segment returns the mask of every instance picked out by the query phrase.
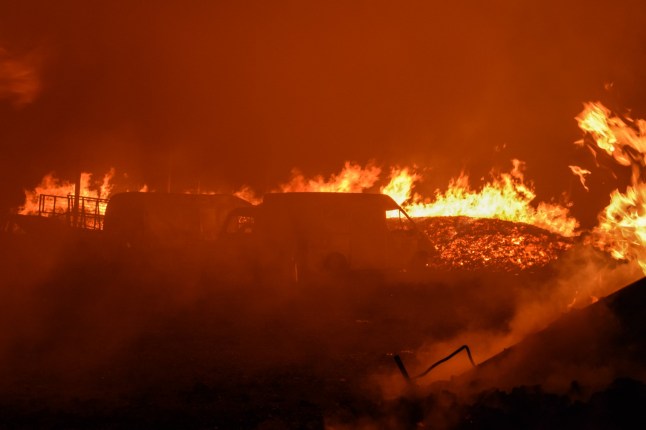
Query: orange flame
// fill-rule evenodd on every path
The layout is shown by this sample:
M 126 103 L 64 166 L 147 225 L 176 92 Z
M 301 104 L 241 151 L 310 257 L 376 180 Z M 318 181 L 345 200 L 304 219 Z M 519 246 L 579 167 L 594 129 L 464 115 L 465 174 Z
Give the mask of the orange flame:
M 580 115 L 576 117 L 580 128 L 584 131 L 590 133 L 595 140 L 598 146 L 612 156 L 616 149 L 615 144 L 617 143 L 617 139 L 612 129 L 617 126 L 621 127 L 622 121 L 617 119 L 611 120 L 609 117 L 610 112 L 606 107 L 599 103 L 584 103 L 584 110 Z M 578 143 L 582 144 L 584 142 L 580 141 Z
M 584 109 L 576 118 L 581 129 L 591 135 L 597 147 L 601 149 L 611 156 L 620 166 L 633 166 L 633 184 L 640 180 L 641 173 L 640 168 L 646 167 L 646 121 L 641 119 L 635 120 L 628 118 L 624 120 L 612 114 L 608 108 L 598 103 L 584 103 Z M 586 141 L 579 141 L 575 143 L 584 145 Z
M 579 178 L 580 182 L 585 190 L 589 192 L 589 189 L 586 184 L 586 176 L 591 174 L 591 171 L 587 170 L 575 165 L 571 165 L 567 166 L 569 167 L 573 174 Z
M 518 160 L 513 160 L 513 171 L 496 176 L 479 191 L 471 189 L 468 176 L 464 174 L 450 181 L 448 190 L 443 193 L 437 191 L 433 201 L 413 192 L 414 185 L 424 178 L 412 167 L 398 167 L 390 169 L 390 181 L 379 191 L 390 196 L 407 211 L 411 217 L 456 216 L 466 216 L 474 218 L 494 218 L 534 225 L 555 233 L 570 237 L 576 235 L 579 224 L 577 220 L 569 216 L 569 208 L 558 204 L 540 203 L 535 207 L 531 204 L 536 196 L 531 185 L 525 183 L 523 175 L 524 163 Z M 371 164 L 364 167 L 347 161 L 339 174 L 333 174 L 327 179 L 320 175 L 308 180 L 302 173 L 294 172 L 290 181 L 280 186 L 276 191 L 283 192 L 362 192 L 372 189 L 379 180 L 381 169 Z M 234 194 L 255 204 L 262 200 L 248 187 L 243 187 Z
M 448 189 L 444 192 L 437 191 L 433 200 L 412 192 L 414 185 L 423 179 L 421 174 L 411 167 L 398 167 L 390 169 L 390 181 L 379 190 L 390 196 L 413 217 L 454 216 L 466 216 L 474 218 L 491 218 L 531 224 L 564 236 L 574 236 L 579 223 L 569 216 L 569 208 L 556 204 L 540 203 L 535 207 L 531 204 L 536 196 L 531 185 L 525 183 L 522 171 L 525 163 L 514 159 L 512 172 L 496 175 L 478 191 L 471 189 L 468 177 L 465 173 L 450 181 Z M 290 181 L 280 186 L 276 191 L 285 192 L 363 192 L 374 188 L 380 177 L 381 169 L 371 163 L 364 167 L 356 163 L 346 162 L 340 173 L 330 175 L 327 179 L 320 175 L 308 180 L 302 173 L 294 172 Z M 22 214 L 39 214 L 38 202 L 40 194 L 65 196 L 74 194 L 74 183 L 59 180 L 50 174 L 44 177 L 40 185 L 31 191 L 26 191 L 25 204 L 18 210 Z M 91 187 L 91 174 L 83 172 L 81 180 L 81 196 L 107 199 L 112 194 L 114 169 L 104 176 L 101 186 Z M 263 200 L 249 187 L 243 187 L 234 194 L 254 204 L 259 204 Z M 105 212 L 105 207 L 101 207 L 101 214 Z M 139 191 L 148 191 L 145 186 Z M 61 207 L 61 213 L 66 209 Z
M 437 191 L 433 201 L 413 192 L 414 185 L 424 178 L 412 167 L 397 167 L 390 169 L 390 181 L 379 191 L 390 196 L 407 211 L 411 217 L 456 216 L 466 216 L 474 218 L 491 218 L 531 224 L 561 235 L 570 237 L 576 235 L 579 224 L 577 220 L 569 216 L 569 208 L 558 204 L 540 203 L 535 207 L 531 204 L 536 196 L 532 186 L 524 181 L 523 173 L 524 163 L 514 159 L 512 172 L 495 175 L 492 181 L 486 184 L 478 191 L 471 189 L 468 177 L 465 173 L 450 181 L 448 190 L 444 192 Z M 362 192 L 373 188 L 379 180 L 381 169 L 373 165 L 369 165 L 364 168 L 357 164 L 346 162 L 341 172 L 325 179 L 320 175 L 308 180 L 300 173 L 294 173 L 290 181 L 280 186 L 278 191 L 287 192 Z M 261 201 L 249 187 L 243 187 L 234 194 L 254 203 Z
M 59 179 L 55 177 L 54 172 L 44 176 L 40 184 L 36 186 L 33 190 L 25 190 L 25 202 L 18 210 L 18 214 L 29 215 L 39 214 L 39 195 L 66 196 L 71 196 L 75 195 L 75 183 Z M 93 187 L 92 174 L 85 172 L 81 173 L 80 184 L 80 192 L 78 196 L 102 199 L 107 199 L 111 194 L 113 187 L 112 181 L 115 171 L 112 167 L 103 177 L 101 184 Z M 58 213 L 62 213 L 68 209 L 62 205 L 54 209 Z M 105 203 L 99 205 L 100 215 L 104 214 L 106 207 Z
M 76 185 L 72 182 L 64 181 L 55 177 L 53 173 L 48 173 L 42 180 L 33 190 L 25 190 L 25 203 L 18 209 L 18 213 L 25 215 L 32 215 L 38 213 L 38 199 L 41 194 L 60 196 L 71 196 L 75 194 Z M 94 189 L 91 185 L 92 179 L 92 174 L 85 172 L 81 173 L 81 191 L 79 195 L 83 197 L 93 197 L 101 199 L 107 199 L 112 190 L 111 180 L 114 175 L 114 169 L 112 169 L 103 176 L 103 180 L 98 189 Z
M 371 164 L 367 165 L 365 168 L 356 163 L 346 162 L 343 169 L 337 174 L 333 174 L 326 180 L 321 174 L 309 179 L 296 169 L 292 171 L 292 175 L 289 181 L 279 186 L 274 192 L 362 192 L 371 188 L 379 179 L 381 169 Z M 233 194 L 253 204 L 258 204 L 262 202 L 262 198 L 251 188 L 245 185 L 238 189 Z
M 599 217 L 599 224 L 594 231 L 595 245 L 609 252 L 614 258 L 622 260 L 637 261 L 646 274 L 646 184 L 642 183 L 628 187 L 624 194 L 616 190 L 611 193 L 611 201 Z
M 632 185 L 623 193 L 616 190 L 611 193 L 611 201 L 599 216 L 599 224 L 593 231 L 592 240 L 594 245 L 609 252 L 616 259 L 636 261 L 646 274 L 646 186 L 641 173 L 646 163 L 646 121 L 629 119 L 625 121 L 611 114 L 610 110 L 599 103 L 586 103 L 583 110 L 576 118 L 581 129 L 591 135 L 597 148 L 604 150 L 619 164 L 633 167 Z
M 404 208 L 412 217 L 465 216 L 475 218 L 491 218 L 531 224 L 564 236 L 574 236 L 579 225 L 577 220 L 569 216 L 569 208 L 556 204 L 540 203 L 535 207 L 531 205 L 536 196 L 531 185 L 525 183 L 523 173 L 524 163 L 514 159 L 512 172 L 496 175 L 478 191 L 471 189 L 468 175 L 463 173 L 450 181 L 448 188 L 445 192 L 436 191 L 434 199 L 425 199 L 418 195 L 411 195 L 413 183 L 422 177 L 410 173 L 407 169 L 402 169 L 382 191 L 402 203 Z
M 247 186 L 243 186 L 238 190 L 233 193 L 234 195 L 255 205 L 256 205 L 262 202 L 262 198 L 257 195 L 254 190 Z
M 327 180 L 321 176 L 317 176 L 312 179 L 307 179 L 300 173 L 294 170 L 291 180 L 287 183 L 280 186 L 280 191 L 285 192 L 362 192 L 372 187 L 378 181 L 381 169 L 371 164 L 364 168 L 357 164 L 346 162 L 343 169 L 339 174 L 333 175 Z
M 391 170 L 390 181 L 387 185 L 381 188 L 381 192 L 390 196 L 400 205 L 411 199 L 413 186 L 416 182 L 422 179 L 421 175 L 414 173 L 411 169 L 404 167 L 406 168 L 395 168 Z

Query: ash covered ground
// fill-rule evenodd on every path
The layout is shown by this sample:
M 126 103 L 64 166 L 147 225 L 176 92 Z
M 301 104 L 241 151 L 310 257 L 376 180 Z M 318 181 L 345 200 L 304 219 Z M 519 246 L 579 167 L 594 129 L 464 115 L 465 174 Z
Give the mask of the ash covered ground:
M 498 376 L 507 374 L 505 365 L 470 392 L 455 378 L 471 371 L 467 360 L 459 356 L 409 387 L 395 366 L 393 355 L 400 355 L 413 375 L 463 344 L 469 344 L 478 364 L 572 313 L 582 311 L 639 276 L 635 268 L 573 243 L 548 262 L 530 270 L 489 270 L 481 264 L 476 271 L 447 266 L 417 280 L 395 283 L 363 277 L 295 287 L 216 281 L 198 268 L 167 262 L 163 265 L 141 262 L 113 264 L 91 237 L 49 241 L 42 237 L 2 236 L 0 311 L 2 326 L 0 341 L 0 428 L 221 428 L 225 429 L 324 428 L 621 428 L 640 417 L 646 388 L 635 335 L 621 337 L 615 324 L 610 334 L 581 322 L 550 336 L 562 343 L 589 345 L 573 366 L 586 371 L 572 372 L 564 356 L 562 365 L 547 369 L 545 379 L 523 378 L 523 362 L 558 362 L 540 344 L 507 369 L 518 377 L 498 384 Z M 606 315 L 607 321 L 625 324 L 635 321 Z

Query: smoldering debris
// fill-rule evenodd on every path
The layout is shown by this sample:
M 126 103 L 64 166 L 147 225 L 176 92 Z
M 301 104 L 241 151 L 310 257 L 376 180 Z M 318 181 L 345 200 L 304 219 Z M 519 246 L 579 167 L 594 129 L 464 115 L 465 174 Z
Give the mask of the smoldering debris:
M 484 270 L 517 273 L 527 270 L 540 270 L 556 260 L 574 244 L 574 240 L 531 225 L 494 219 L 450 216 L 452 217 L 430 217 L 417 219 L 418 224 L 430 238 L 437 251 L 437 258 L 432 264 L 437 269 Z

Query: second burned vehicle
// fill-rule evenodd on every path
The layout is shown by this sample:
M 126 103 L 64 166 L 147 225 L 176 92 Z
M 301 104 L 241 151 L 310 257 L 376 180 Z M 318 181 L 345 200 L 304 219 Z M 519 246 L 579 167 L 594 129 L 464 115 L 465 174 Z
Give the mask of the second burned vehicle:
M 297 282 L 356 273 L 408 273 L 424 270 L 432 251 L 431 243 L 400 206 L 391 197 L 381 194 L 353 193 L 294 192 L 266 194 L 260 205 L 236 208 L 230 212 L 219 239 L 220 259 L 245 270 L 253 271 L 260 276 Z

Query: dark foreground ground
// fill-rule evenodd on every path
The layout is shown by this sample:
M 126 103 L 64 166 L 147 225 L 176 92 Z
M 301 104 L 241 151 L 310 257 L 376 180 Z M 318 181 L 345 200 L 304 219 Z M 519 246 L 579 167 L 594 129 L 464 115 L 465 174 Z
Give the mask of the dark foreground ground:
M 476 333 L 504 335 L 513 331 L 515 318 L 529 305 L 551 300 L 555 317 L 566 308 L 572 296 L 555 294 L 562 269 L 551 267 L 532 273 L 511 274 L 451 272 L 416 282 L 383 283 L 374 279 L 357 279 L 297 287 L 215 281 L 198 270 L 184 266 L 116 265 L 81 247 L 42 247 L 37 242 L 6 242 L 2 244 L 0 312 L 0 428 L 163 428 L 198 429 L 493 428 L 632 428 L 626 423 L 643 420 L 646 388 L 639 373 L 621 375 L 609 372 L 602 385 L 571 379 L 566 393 L 539 384 L 504 387 L 486 386 L 466 397 L 452 391 L 450 385 L 407 387 L 392 360 L 397 353 L 416 370 L 451 352 L 461 334 Z M 418 354 L 430 345 L 443 345 L 429 355 Z M 486 359 L 473 347 L 476 361 Z

